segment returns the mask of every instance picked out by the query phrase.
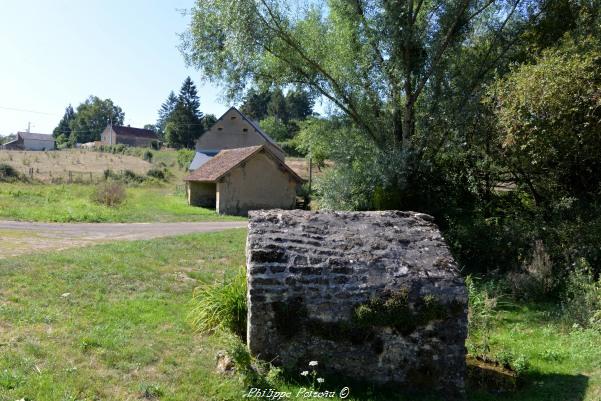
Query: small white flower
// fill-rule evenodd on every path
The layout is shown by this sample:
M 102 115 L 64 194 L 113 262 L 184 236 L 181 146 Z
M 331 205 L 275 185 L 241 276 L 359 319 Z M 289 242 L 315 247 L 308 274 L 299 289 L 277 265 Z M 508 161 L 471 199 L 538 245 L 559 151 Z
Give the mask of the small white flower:
M 306 376 L 310 373 L 307 371 L 302 371 L 301 374 L 301 376 Z
M 317 378 L 317 382 L 319 383 L 323 383 L 325 380 L 322 378 Z
M 318 361 L 310 361 L 309 364 L 309 366 L 316 366 L 318 365 Z

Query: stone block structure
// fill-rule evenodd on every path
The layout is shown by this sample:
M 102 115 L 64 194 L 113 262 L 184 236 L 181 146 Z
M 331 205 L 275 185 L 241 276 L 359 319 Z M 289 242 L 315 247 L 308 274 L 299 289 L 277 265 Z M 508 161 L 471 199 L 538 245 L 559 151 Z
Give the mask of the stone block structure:
M 398 211 L 368 212 L 322 212 L 271 210 L 251 212 L 247 245 L 248 315 L 248 344 L 252 354 L 290 369 L 303 369 L 310 360 L 320 361 L 320 371 L 378 384 L 400 386 L 408 390 L 437 389 L 450 396 L 464 394 L 465 356 L 465 341 L 467 334 L 467 291 L 449 251 L 432 217 L 424 214 Z

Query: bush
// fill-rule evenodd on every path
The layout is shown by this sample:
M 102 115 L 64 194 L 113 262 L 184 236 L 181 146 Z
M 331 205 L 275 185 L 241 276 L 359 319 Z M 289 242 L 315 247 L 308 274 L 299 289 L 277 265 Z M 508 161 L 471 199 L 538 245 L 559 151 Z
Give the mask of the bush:
M 468 291 L 468 333 L 475 347 L 478 348 L 478 352 L 487 353 L 490 351 L 490 339 L 494 312 L 497 305 L 497 298 L 490 295 L 486 289 L 479 287 L 472 276 L 469 276 L 464 280 Z M 478 334 L 480 341 L 478 342 L 475 341 L 476 334 Z
M 546 251 L 542 241 L 538 240 L 535 244 L 532 257 L 529 263 L 524 266 L 521 271 L 511 272 L 507 275 L 507 281 L 514 298 L 518 299 L 533 300 L 538 300 L 546 298 L 552 293 L 556 286 L 556 280 L 553 274 L 553 268 L 549 254 Z
M 0 163 L 0 181 L 5 181 L 14 180 L 19 178 L 19 174 L 11 165 L 3 163 Z
M 143 160 L 150 162 L 152 162 L 153 158 L 153 153 L 152 151 L 148 149 L 149 150 L 145 150 L 143 154 Z
M 159 180 L 165 180 L 166 178 L 166 176 L 165 171 L 156 168 L 152 168 L 147 172 L 147 176 L 150 177 L 155 178 Z
M 573 270 L 568 276 L 564 292 L 562 298 L 562 316 L 564 321 L 569 325 L 576 324 L 582 327 L 591 327 L 601 329 L 601 278 L 596 281 L 590 266 L 586 260 L 582 258 L 576 262 Z
M 242 267 L 237 274 L 222 281 L 211 284 L 204 284 L 195 289 L 192 301 L 193 307 L 189 316 L 192 324 L 199 332 L 212 332 L 219 329 L 229 330 L 242 338 L 246 337 L 246 317 L 247 313 L 246 296 L 247 289 L 245 268 Z
M 126 197 L 126 193 L 124 185 L 118 182 L 112 181 L 108 181 L 97 185 L 95 190 L 92 196 L 92 200 L 96 203 L 111 207 L 117 206 L 121 204 L 125 201 Z
M 181 149 L 177 151 L 177 162 L 178 166 L 182 169 L 187 169 L 190 164 L 192 161 L 195 155 L 195 151 L 190 149 Z

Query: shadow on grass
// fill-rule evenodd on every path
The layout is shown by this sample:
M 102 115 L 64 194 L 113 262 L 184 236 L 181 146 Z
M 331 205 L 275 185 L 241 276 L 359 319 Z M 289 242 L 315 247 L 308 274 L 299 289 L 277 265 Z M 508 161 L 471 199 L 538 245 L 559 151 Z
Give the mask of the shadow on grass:
M 588 377 L 583 375 L 547 374 L 542 374 L 534 372 L 525 375 L 520 381 L 516 390 L 503 392 L 487 390 L 476 387 L 472 382 L 468 386 L 468 400 L 473 401 L 504 400 L 537 401 L 581 401 L 585 399 L 586 392 L 588 384 Z

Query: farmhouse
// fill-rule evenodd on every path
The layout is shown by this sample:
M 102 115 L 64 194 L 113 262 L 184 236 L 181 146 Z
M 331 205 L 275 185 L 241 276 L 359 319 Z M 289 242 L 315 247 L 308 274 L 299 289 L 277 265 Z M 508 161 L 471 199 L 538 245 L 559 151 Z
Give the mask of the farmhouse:
M 286 165 L 280 157 L 273 152 L 273 147 L 265 145 L 259 145 L 240 148 L 222 150 L 215 156 L 210 159 L 184 179 L 187 183 L 188 204 L 193 205 L 215 208 L 219 214 L 246 215 L 249 210 L 278 208 L 285 209 L 291 209 L 295 207 L 297 190 L 303 180 Z
M 18 132 L 16 139 L 3 145 L 2 148 L 8 150 L 31 150 L 36 151 L 55 150 L 55 141 L 52 135 L 26 132 Z
M 100 143 L 106 145 L 124 144 L 125 145 L 137 147 L 151 147 L 153 143 L 157 144 L 160 140 L 156 133 L 147 129 L 135 128 L 128 126 L 118 126 L 109 124 L 101 134 L 101 139 Z
M 285 154 L 281 147 L 271 138 L 259 128 L 257 124 L 247 117 L 234 107 L 232 107 L 223 114 L 209 130 L 204 133 L 196 142 L 196 154 L 192 162 L 189 167 L 189 170 L 195 170 L 201 166 L 220 151 L 226 149 L 242 148 L 252 146 L 263 145 L 268 148 L 272 155 L 284 161 Z

